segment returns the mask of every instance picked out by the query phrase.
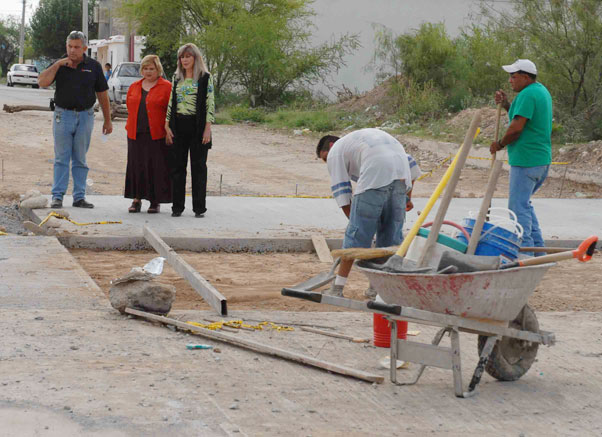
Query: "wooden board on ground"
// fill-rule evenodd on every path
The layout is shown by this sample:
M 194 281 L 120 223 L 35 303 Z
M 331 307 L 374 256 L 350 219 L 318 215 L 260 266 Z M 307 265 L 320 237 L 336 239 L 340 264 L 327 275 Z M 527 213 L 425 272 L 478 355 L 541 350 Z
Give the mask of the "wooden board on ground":
M 185 261 L 150 228 L 144 225 L 143 234 L 145 238 L 158 253 L 163 256 L 174 270 L 189 282 L 192 287 L 217 313 L 223 316 L 227 316 L 227 301 L 225 297 L 207 281 Z
M 312 242 L 317 254 L 320 261 L 326 263 L 333 263 L 333 259 L 325 239 L 322 235 L 312 235 Z
M 141 311 L 126 308 L 124 312 L 147 319 L 175 326 L 182 329 L 189 330 L 203 337 L 224 342 L 265 354 L 274 356 L 297 362 L 347 376 L 370 382 L 382 383 L 385 377 L 320 360 L 295 352 L 289 351 L 242 338 L 238 338 L 229 334 L 212 331 L 192 325 L 173 319 Z

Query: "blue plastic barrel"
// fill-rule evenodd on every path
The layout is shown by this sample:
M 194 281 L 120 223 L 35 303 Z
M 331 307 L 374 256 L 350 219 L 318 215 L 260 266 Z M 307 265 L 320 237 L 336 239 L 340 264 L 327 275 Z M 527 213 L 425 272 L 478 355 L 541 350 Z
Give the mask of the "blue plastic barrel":
M 520 241 L 518 235 L 501 227 L 485 222 L 481 234 L 480 240 L 476 248 L 475 255 L 502 256 L 512 261 L 517 260 L 520 246 Z M 475 223 L 475 219 L 466 218 L 462 220 L 462 225 L 471 236 Z M 464 243 L 468 243 L 464 235 L 460 234 L 455 238 Z

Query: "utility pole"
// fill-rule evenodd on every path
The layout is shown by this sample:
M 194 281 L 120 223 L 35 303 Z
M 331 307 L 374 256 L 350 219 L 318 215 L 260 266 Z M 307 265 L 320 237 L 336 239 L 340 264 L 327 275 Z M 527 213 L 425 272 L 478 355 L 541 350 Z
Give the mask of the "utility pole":
M 26 0 L 23 0 L 22 16 L 20 32 L 19 58 L 19 62 L 20 64 L 24 63 L 24 34 L 25 20 Z
M 82 0 L 82 31 L 86 37 L 89 43 L 88 26 L 88 0 Z

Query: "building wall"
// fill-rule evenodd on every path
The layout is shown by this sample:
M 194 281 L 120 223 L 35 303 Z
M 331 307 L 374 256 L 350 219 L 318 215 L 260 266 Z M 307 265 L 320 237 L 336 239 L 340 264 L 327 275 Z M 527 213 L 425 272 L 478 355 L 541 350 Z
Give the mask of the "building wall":
M 322 43 L 331 40 L 333 36 L 339 36 L 345 33 L 358 33 L 362 47 L 352 55 L 346 58 L 347 66 L 342 68 L 339 73 L 328 79 L 336 86 L 344 84 L 347 88 L 361 92 L 371 89 L 375 83 L 375 73 L 366 70 L 375 50 L 373 23 L 389 27 L 398 35 L 418 28 L 422 22 L 444 22 L 450 36 L 458 36 L 461 26 L 470 24 L 469 14 L 476 11 L 476 0 L 315 0 L 311 7 L 317 12 L 313 21 L 316 26 L 313 43 Z M 330 97 L 335 97 L 324 85 L 317 84 L 315 88 Z

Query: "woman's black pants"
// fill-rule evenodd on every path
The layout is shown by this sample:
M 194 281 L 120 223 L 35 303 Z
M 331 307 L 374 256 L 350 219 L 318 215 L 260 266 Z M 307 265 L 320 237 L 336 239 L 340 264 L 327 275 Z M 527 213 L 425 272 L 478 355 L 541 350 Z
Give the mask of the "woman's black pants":
M 201 139 L 196 136 L 195 116 L 177 116 L 176 123 L 176 129 L 174 141 L 170 151 L 170 167 L 173 191 L 173 197 L 172 212 L 181 213 L 185 208 L 185 199 L 188 155 L 190 152 L 193 210 L 195 214 L 202 214 L 206 212 L 207 166 L 208 149 L 205 145 L 201 144 Z

